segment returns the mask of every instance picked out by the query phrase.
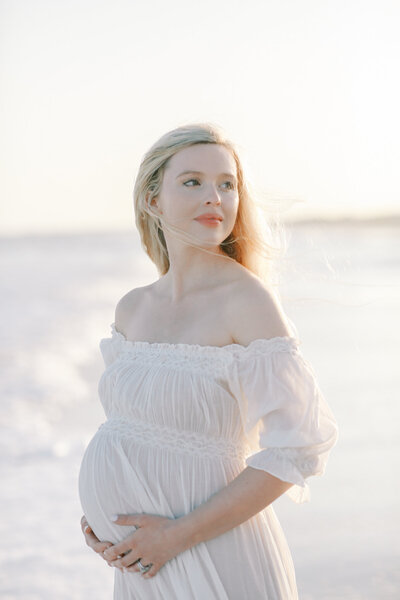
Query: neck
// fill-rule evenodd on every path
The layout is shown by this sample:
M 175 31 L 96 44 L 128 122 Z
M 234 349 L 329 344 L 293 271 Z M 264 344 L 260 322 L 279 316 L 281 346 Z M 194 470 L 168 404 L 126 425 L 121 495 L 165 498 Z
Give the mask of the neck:
M 223 271 L 227 269 L 227 263 L 233 260 L 229 257 L 218 247 L 209 249 L 213 254 L 193 247 L 187 246 L 184 251 L 176 252 L 169 252 L 169 256 L 170 266 L 168 272 L 160 278 L 159 283 L 161 290 L 171 303 L 178 303 L 192 293 L 217 284 L 221 281 Z

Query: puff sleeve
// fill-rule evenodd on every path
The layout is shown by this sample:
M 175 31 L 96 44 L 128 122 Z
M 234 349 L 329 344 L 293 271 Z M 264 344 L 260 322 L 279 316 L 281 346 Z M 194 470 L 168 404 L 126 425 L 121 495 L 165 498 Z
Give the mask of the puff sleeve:
M 124 338 L 122 334 L 115 329 L 115 323 L 110 324 L 111 332 L 111 336 L 100 340 L 99 346 L 104 362 L 106 368 L 110 366 L 116 359 L 120 353 L 124 342 Z
M 338 437 L 338 428 L 336 420 L 319 387 L 312 366 L 302 355 L 297 338 L 291 337 L 254 340 L 237 358 L 237 383 L 244 429 L 252 454 L 245 459 L 247 465 L 270 473 L 280 479 L 295 484 L 285 492 L 296 503 L 310 501 L 310 490 L 305 478 L 324 474 L 329 454 Z

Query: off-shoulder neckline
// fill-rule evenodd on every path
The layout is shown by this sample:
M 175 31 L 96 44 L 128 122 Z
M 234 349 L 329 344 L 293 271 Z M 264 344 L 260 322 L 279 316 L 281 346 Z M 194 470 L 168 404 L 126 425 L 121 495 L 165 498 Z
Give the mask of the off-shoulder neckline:
M 117 336 L 128 346 L 140 348 L 153 348 L 157 349 L 166 348 L 164 349 L 172 348 L 192 350 L 225 351 L 233 350 L 246 351 L 258 345 L 266 346 L 270 346 L 282 344 L 292 345 L 296 346 L 300 344 L 299 338 L 294 336 L 278 336 L 270 338 L 258 338 L 252 341 L 246 346 L 236 343 L 234 343 L 222 346 L 217 346 L 185 343 L 181 342 L 174 343 L 168 342 L 153 342 L 138 340 L 130 340 L 126 338 L 124 334 L 120 332 L 116 329 L 115 322 L 110 325 L 112 333 L 112 336 Z

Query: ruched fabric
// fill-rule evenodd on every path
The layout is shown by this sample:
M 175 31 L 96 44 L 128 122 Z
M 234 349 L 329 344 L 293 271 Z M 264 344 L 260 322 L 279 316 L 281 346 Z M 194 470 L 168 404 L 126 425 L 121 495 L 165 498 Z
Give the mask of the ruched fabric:
M 256 451 L 246 459 L 246 464 L 255 468 L 262 469 L 283 480 L 295 484 L 285 493 L 296 503 L 310 501 L 310 491 L 306 477 L 323 475 L 330 451 L 337 441 L 338 431 L 336 420 L 319 387 L 312 366 L 302 355 L 299 348 L 299 341 L 293 338 L 275 338 L 271 340 L 256 340 L 241 353 L 238 358 L 233 388 L 240 399 L 244 421 L 244 428 L 250 444 Z
M 282 337 L 255 340 L 246 347 L 236 344 L 220 347 L 189 344 L 153 343 L 127 340 L 111 323 L 111 337 L 101 339 L 100 346 L 106 368 L 99 381 L 98 390 L 106 418 L 86 448 L 79 475 L 79 490 L 82 507 L 90 525 L 99 539 L 116 543 L 135 529 L 116 525 L 109 519 L 112 514 L 147 513 L 176 518 L 190 512 L 228 484 L 247 466 L 263 470 L 294 485 L 285 493 L 297 504 L 311 499 L 306 478 L 324 473 L 330 451 L 336 442 L 338 433 L 336 421 L 318 386 L 312 367 L 301 355 L 298 337 Z M 147 580 L 136 573 L 125 573 L 115 570 L 114 600 L 259 600 L 294 600 L 298 598 L 293 562 L 285 537 L 273 508 L 269 506 L 238 526 L 210 540 L 198 544 L 167 562 L 154 577 Z

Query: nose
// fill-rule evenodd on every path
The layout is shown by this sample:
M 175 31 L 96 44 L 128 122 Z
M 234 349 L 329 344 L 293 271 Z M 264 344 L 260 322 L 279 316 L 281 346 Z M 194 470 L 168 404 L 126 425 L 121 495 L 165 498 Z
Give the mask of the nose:
M 210 192 L 207 196 L 206 201 L 207 204 L 213 203 L 211 204 L 217 204 L 217 205 L 221 204 L 221 199 L 218 191 L 213 185 Z

